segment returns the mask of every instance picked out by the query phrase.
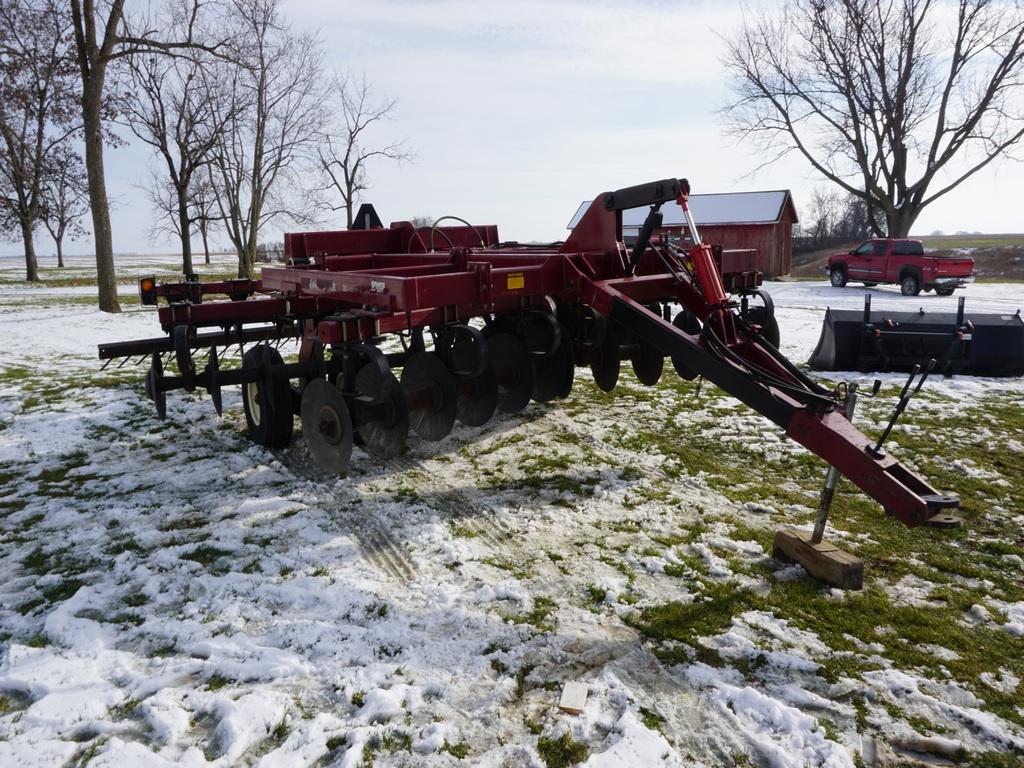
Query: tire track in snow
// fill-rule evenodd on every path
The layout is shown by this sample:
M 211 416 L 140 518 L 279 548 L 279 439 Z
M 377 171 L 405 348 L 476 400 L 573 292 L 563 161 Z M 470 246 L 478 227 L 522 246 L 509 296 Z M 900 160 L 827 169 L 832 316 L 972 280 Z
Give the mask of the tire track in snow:
M 394 540 L 387 531 L 377 526 L 360 528 L 356 527 L 351 531 L 358 542 L 361 553 L 367 562 L 400 582 L 409 582 L 416 576 L 416 566 L 403 546 Z

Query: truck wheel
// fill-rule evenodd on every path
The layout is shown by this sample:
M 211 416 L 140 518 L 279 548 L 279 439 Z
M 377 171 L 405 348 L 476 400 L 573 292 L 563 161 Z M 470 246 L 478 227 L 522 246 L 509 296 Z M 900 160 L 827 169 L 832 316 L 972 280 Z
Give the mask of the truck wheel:
M 847 281 L 845 270 L 841 267 L 832 267 L 830 274 L 830 282 L 833 287 L 843 287 L 846 285 Z
M 912 274 L 907 274 L 901 278 L 900 284 L 902 296 L 915 296 L 919 294 L 921 290 L 920 284 L 917 277 Z
M 949 296 L 953 295 L 955 288 L 936 288 L 935 290 L 938 296 Z
M 864 282 L 864 287 L 876 287 L 878 283 L 874 282 L 867 282 L 868 281 Z

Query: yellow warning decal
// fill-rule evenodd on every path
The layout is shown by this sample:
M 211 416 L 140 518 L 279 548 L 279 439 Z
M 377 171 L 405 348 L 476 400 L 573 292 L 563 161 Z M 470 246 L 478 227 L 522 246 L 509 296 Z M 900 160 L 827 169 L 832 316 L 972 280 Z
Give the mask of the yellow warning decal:
M 525 286 L 525 278 L 524 273 L 520 272 L 509 273 L 507 277 L 507 289 L 512 290 L 523 289 Z

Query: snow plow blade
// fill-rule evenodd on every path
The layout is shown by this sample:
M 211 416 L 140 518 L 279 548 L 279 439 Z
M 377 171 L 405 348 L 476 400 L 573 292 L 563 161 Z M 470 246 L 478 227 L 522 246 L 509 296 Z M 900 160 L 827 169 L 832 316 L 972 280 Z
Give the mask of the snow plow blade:
M 956 313 L 942 312 L 871 311 L 870 296 L 866 296 L 864 311 L 827 309 L 819 341 L 808 363 L 815 370 L 876 372 L 910 370 L 916 365 L 925 366 L 931 358 L 939 362 L 935 370 L 949 376 L 956 374 L 983 376 L 1024 376 L 1024 321 L 1019 310 L 1014 314 L 965 313 L 963 297 Z

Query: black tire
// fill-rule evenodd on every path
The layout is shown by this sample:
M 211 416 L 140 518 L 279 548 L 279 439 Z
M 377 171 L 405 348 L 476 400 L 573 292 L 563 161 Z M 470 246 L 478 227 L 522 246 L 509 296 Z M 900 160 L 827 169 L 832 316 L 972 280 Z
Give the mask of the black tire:
M 935 290 L 938 296 L 949 296 L 953 295 L 955 288 L 936 288 Z
M 260 381 L 242 384 L 243 404 L 249 437 L 256 443 L 265 447 L 283 447 L 289 443 L 293 434 L 294 418 L 291 386 L 287 379 L 273 379 L 268 385 L 262 377 Z M 259 369 L 269 365 L 283 364 L 283 360 L 277 350 L 266 344 L 259 344 L 246 351 L 243 357 L 243 367 Z
M 866 281 L 862 284 L 866 287 L 873 287 L 877 286 L 877 282 L 868 282 Z
M 912 274 L 906 274 L 901 277 L 900 282 L 901 294 L 905 296 L 917 296 L 921 291 L 920 283 L 916 275 Z
M 833 287 L 841 288 L 847 284 L 847 278 L 845 269 L 841 266 L 838 265 L 831 268 L 830 273 L 830 282 Z

